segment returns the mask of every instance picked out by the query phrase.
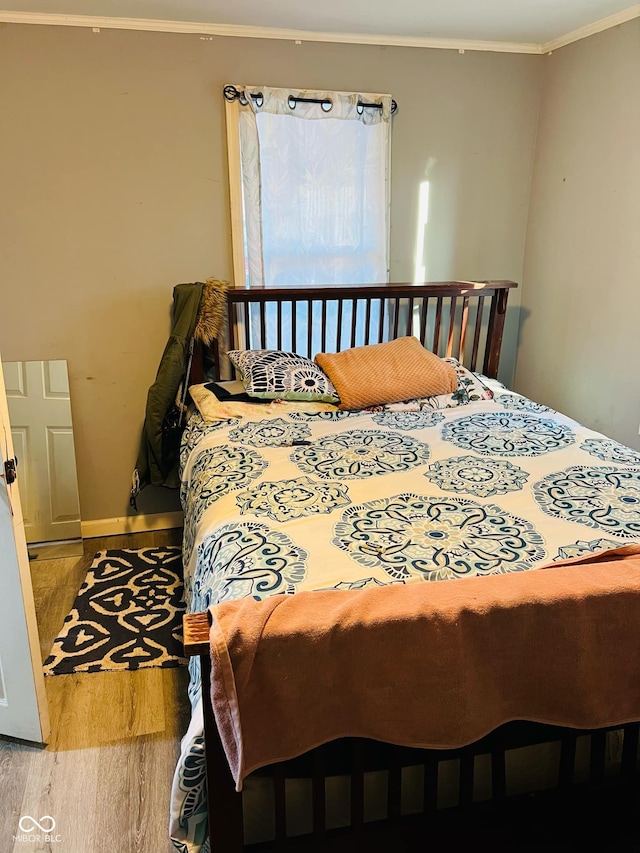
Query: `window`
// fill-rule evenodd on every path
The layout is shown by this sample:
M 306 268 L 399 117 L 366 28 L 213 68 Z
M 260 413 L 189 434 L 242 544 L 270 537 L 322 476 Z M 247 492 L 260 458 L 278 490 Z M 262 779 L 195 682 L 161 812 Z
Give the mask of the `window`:
M 383 95 L 298 91 L 247 86 L 226 88 L 235 285 L 336 284 L 384 282 L 388 280 L 389 175 L 391 96 Z

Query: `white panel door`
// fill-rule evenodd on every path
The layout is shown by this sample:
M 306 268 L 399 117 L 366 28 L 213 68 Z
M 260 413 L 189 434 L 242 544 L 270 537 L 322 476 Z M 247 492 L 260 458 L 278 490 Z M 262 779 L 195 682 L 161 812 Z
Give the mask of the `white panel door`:
M 0 636 L 0 736 L 8 736 L 36 742 L 45 742 L 49 735 L 49 723 L 29 564 L 21 508 L 18 481 L 8 486 L 4 463 L 14 457 L 2 371 L 0 368 Z
M 67 367 L 65 361 L 12 362 L 4 364 L 4 376 L 7 396 L 11 413 L 11 427 L 15 451 L 18 459 L 26 537 L 29 543 L 81 538 L 81 530 L 76 468 Z

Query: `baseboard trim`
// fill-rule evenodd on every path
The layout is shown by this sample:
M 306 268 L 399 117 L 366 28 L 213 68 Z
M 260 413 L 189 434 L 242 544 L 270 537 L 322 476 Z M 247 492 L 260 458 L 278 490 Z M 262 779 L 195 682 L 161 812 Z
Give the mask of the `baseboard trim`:
M 183 514 L 180 510 L 175 512 L 133 515 L 124 517 L 87 520 L 81 522 L 82 538 L 92 538 L 130 533 L 144 532 L 182 527 L 183 523 Z

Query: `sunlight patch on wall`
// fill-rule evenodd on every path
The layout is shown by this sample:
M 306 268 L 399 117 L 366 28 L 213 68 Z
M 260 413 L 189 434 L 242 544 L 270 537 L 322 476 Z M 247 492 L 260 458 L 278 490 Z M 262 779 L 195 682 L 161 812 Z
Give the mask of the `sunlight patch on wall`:
M 425 256 L 426 230 L 427 229 L 429 209 L 429 181 L 426 180 L 420 183 L 419 188 L 417 231 L 414 276 L 414 283 L 423 282 L 428 281 L 427 272 L 427 262 Z

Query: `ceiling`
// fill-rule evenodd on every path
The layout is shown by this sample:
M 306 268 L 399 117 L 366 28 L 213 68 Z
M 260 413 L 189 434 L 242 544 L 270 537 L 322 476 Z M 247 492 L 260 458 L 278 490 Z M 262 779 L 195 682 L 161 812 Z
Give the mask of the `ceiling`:
M 230 0 L 91 0 L 3 0 L 10 9 L 0 12 L 0 21 L 141 29 L 260 37 L 299 38 L 311 40 L 445 47 L 467 46 L 482 49 L 542 52 L 612 26 L 640 15 L 640 5 L 624 0 L 392 0 Z

